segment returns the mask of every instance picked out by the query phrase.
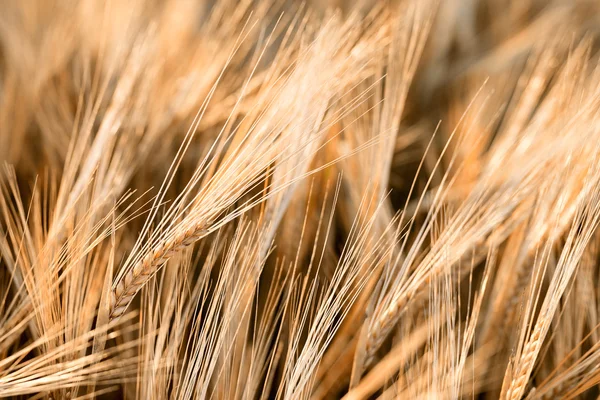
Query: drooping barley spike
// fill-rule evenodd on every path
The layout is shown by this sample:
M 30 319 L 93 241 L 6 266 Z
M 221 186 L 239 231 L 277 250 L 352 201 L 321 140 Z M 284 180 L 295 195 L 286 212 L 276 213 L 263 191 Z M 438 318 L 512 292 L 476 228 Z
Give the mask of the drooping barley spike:
M 171 238 L 161 242 L 150 251 L 139 261 L 113 286 L 111 304 L 109 315 L 111 320 L 120 318 L 127 310 L 134 297 L 146 283 L 158 270 L 163 265 L 171 258 L 207 235 L 208 231 L 204 227 L 204 222 L 182 230 Z

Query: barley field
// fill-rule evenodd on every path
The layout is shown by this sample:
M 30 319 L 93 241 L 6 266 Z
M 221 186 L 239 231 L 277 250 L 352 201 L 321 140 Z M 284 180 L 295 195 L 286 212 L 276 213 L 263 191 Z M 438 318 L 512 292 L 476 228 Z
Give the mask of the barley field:
M 505 400 L 600 399 L 600 2 L 589 0 L 312 0 L 1 0 L 0 5 L 0 399 L 208 399 L 225 400 L 500 399 Z

